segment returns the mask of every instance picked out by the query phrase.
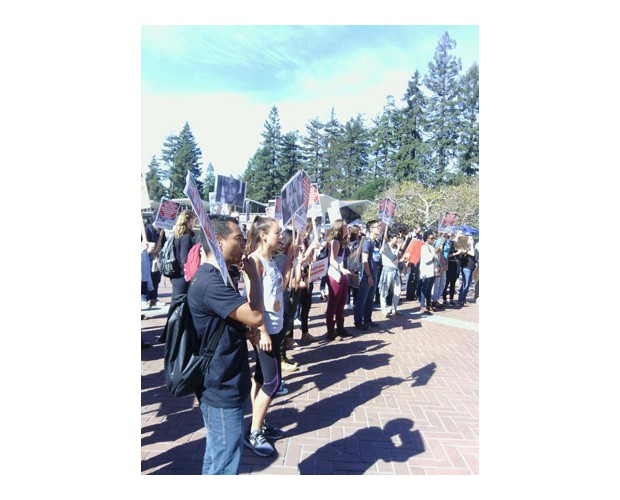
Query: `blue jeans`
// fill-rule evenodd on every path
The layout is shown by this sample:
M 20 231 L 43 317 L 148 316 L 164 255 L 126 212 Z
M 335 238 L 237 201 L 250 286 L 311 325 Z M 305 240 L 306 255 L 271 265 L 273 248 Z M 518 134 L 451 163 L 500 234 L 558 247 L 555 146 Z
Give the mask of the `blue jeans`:
M 421 278 L 420 299 L 420 308 L 426 307 L 427 309 L 432 307 L 432 290 L 435 279 L 435 276 L 429 277 Z
M 200 405 L 206 430 L 206 445 L 202 471 L 202 475 L 235 475 L 239 473 L 241 455 L 243 444 L 243 424 L 244 410 L 243 406 L 228 408 L 218 408 L 208 405 L 203 398 Z
M 471 284 L 471 279 L 473 271 L 466 268 L 461 268 L 461 287 L 459 291 L 459 296 L 458 300 L 460 304 L 465 303 L 468 291 Z
M 368 287 L 368 280 L 366 275 L 363 271 L 359 284 L 358 291 L 354 307 L 354 320 L 355 324 L 369 324 L 372 318 L 372 313 L 374 308 L 375 290 L 376 292 L 377 283 L 376 272 L 373 278 L 374 283 L 372 287 Z
M 444 290 L 446 283 L 446 271 L 443 271 L 439 277 L 435 277 L 435 281 L 433 285 L 432 300 L 438 302 L 440 297 Z

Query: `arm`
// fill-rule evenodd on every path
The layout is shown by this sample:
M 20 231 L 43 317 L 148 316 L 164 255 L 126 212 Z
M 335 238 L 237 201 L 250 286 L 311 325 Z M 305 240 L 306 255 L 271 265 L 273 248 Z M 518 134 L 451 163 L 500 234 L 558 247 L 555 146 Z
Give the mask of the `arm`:
M 371 288 L 374 284 L 374 281 L 370 271 L 370 268 L 368 260 L 369 258 L 369 252 L 363 251 L 362 252 L 362 261 L 363 271 L 367 279 L 369 285 Z
M 257 328 L 263 324 L 263 317 L 264 305 L 262 291 L 262 282 L 260 277 L 262 273 L 262 264 L 250 257 L 244 256 L 242 260 L 242 270 L 244 274 L 244 279 L 246 287 L 246 293 L 248 302 L 232 312 L 229 316 L 234 319 L 249 326 Z M 258 265 L 260 265 L 260 272 L 259 270 Z

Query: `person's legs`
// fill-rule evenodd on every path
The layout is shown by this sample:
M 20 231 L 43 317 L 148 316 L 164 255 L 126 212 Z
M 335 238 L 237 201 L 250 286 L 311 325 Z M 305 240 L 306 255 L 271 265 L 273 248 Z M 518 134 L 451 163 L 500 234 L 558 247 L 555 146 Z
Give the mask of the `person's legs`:
M 216 408 L 208 405 L 203 398 L 200 404 L 206 431 L 206 444 L 203 465 L 202 474 L 206 475 L 217 474 L 238 474 L 243 442 L 243 424 L 244 410 L 243 406 L 230 408 Z
M 328 276 L 327 282 L 328 292 L 327 304 L 326 313 L 326 323 L 328 335 L 334 331 L 335 321 L 336 305 L 338 298 L 338 294 L 340 286 L 331 276 Z
M 161 279 L 161 273 L 158 271 L 152 272 L 151 271 L 151 278 L 154 289 L 147 293 L 147 299 L 153 307 L 156 304 L 158 297 L 158 287 L 160 283 Z
M 401 291 L 401 280 L 400 273 L 396 273 L 393 282 L 392 288 L 393 292 L 392 303 L 392 308 L 396 313 L 398 310 L 399 302 Z
M 345 319 L 344 312 L 348 297 L 348 282 L 347 277 L 343 275 L 339 284 L 337 284 L 336 297 L 335 313 L 336 327 L 336 333 L 340 336 L 352 336 L 344 327 L 344 321 Z
M 361 277 L 356 300 L 354 307 L 354 322 L 356 326 L 362 325 L 364 321 L 364 317 L 363 317 L 365 305 L 369 294 L 370 289 L 366 275 L 363 273 Z
M 461 278 L 462 280 L 461 287 L 459 291 L 459 296 L 458 298 L 459 304 L 463 305 L 465 303 L 467 295 L 471 281 L 471 275 L 472 271 L 470 269 L 464 268 L 461 271 Z
M 373 286 L 369 288 L 363 311 L 363 323 L 369 325 L 372 321 L 372 313 L 374 308 L 374 304 L 375 294 L 377 286 L 377 281 L 375 278 L 374 281 Z

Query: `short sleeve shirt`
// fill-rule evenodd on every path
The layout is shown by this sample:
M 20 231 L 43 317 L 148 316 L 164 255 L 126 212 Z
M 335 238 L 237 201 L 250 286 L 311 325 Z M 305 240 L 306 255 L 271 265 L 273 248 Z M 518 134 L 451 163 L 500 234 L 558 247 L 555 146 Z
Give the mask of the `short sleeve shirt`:
M 207 344 L 209 336 L 215 333 L 222 320 L 227 321 L 221 338 L 217 346 L 211 363 L 204 379 L 204 389 L 199 397 L 204 398 L 209 405 L 220 408 L 237 407 L 244 404 L 250 392 L 251 383 L 247 344 L 245 334 L 247 327 L 227 316 L 247 302 L 229 283 L 224 284 L 219 270 L 210 264 L 202 264 L 195 273 L 195 277 L 188 291 L 188 302 L 194 324 L 202 346 Z
M 370 271 L 372 276 L 374 276 L 377 263 L 379 259 L 375 259 L 375 243 L 369 238 L 367 238 L 363 241 L 362 252 L 368 254 L 368 262 Z M 380 258 L 380 254 L 379 253 L 380 249 L 377 249 L 376 255 Z

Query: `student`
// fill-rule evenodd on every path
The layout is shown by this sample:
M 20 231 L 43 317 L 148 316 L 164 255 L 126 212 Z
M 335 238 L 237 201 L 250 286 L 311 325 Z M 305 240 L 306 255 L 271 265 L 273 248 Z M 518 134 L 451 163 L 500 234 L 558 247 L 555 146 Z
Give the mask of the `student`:
M 362 242 L 362 266 L 363 268 L 359 285 L 357 300 L 354 307 L 354 321 L 355 327 L 362 330 L 366 330 L 371 326 L 379 326 L 379 324 L 372 321 L 372 315 L 376 285 L 376 278 L 374 254 L 375 244 L 381 231 L 379 222 L 376 220 L 371 220 L 367 224 L 368 237 Z
M 256 216 L 248 233 L 248 259 L 253 260 L 259 277 L 258 281 L 248 281 L 246 285 L 250 292 L 256 287 L 260 288 L 263 299 L 263 324 L 260 328 L 260 341 L 254 348 L 256 352 L 256 364 L 251 393 L 252 407 L 252 420 L 250 432 L 244 439 L 244 444 L 259 456 L 271 456 L 276 450 L 267 439 L 279 439 L 284 435 L 281 430 L 268 424 L 265 418 L 270 403 L 280 386 L 280 355 L 279 351 L 280 341 L 279 334 L 284 324 L 283 277 L 272 257 L 280 245 L 281 229 L 276 220 L 270 217 Z
M 210 366 L 204 378 L 203 388 L 196 393 L 203 417 L 206 433 L 206 444 L 202 470 L 202 474 L 238 474 L 243 444 L 243 428 L 244 406 L 251 389 L 251 379 L 246 339 L 258 343 L 258 327 L 263 323 L 262 298 L 259 290 L 251 290 L 246 301 L 230 282 L 224 283 L 217 262 L 201 232 L 199 237 L 201 245 L 201 264 L 195 274 L 188 291 L 188 304 L 198 337 L 203 346 L 208 343 L 209 339 L 223 320 L 225 324 L 222 336 L 217 346 Z M 231 217 L 219 215 L 210 215 L 210 220 L 226 265 L 242 265 L 248 281 L 258 281 L 258 276 L 254 262 L 244 258 L 245 241 L 236 221 Z
M 348 230 L 346 222 L 341 219 L 334 221 L 331 229 L 327 237 L 328 245 L 329 264 L 327 276 L 328 296 L 326 315 L 327 339 L 339 341 L 344 337 L 353 335 L 344 328 L 344 310 L 348 295 L 348 277 L 349 272 L 345 265 L 345 256 L 348 250 Z
M 420 292 L 420 313 L 433 313 L 432 300 L 432 289 L 435 278 L 436 267 L 438 264 L 437 253 L 440 249 L 436 249 L 434 245 L 436 239 L 435 235 L 432 231 L 428 231 L 424 236 L 425 245 L 422 245 L 419 265 L 420 269 L 420 279 L 421 283 Z M 422 311 L 425 306 L 427 311 Z
M 394 231 L 388 231 L 380 252 L 383 265 L 378 287 L 380 295 L 380 299 L 381 309 L 384 316 L 386 318 L 393 314 L 399 314 L 398 307 L 401 289 L 401 279 L 398 265 L 399 261 L 398 255 L 399 251 L 399 233 Z M 392 299 L 390 308 L 386 306 L 387 297 L 392 292 Z
M 174 253 L 177 260 L 179 277 L 171 278 L 172 290 L 172 294 L 171 299 L 173 300 L 180 295 L 187 293 L 188 283 L 185 279 L 184 274 L 184 266 L 187 260 L 189 252 L 195 243 L 195 238 L 194 227 L 197 221 L 197 216 L 192 210 L 186 209 L 179 215 L 174 227 Z

